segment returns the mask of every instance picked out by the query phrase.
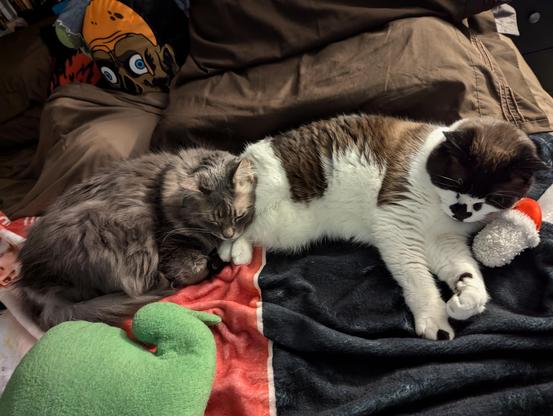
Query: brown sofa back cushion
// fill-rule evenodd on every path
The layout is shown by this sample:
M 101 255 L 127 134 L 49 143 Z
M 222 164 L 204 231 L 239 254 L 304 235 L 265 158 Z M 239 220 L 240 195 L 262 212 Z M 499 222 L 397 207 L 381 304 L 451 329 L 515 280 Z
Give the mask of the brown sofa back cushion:
M 155 148 L 196 145 L 206 145 L 238 152 L 247 143 L 312 120 L 355 111 L 401 116 L 414 119 L 450 123 L 462 117 L 475 116 L 488 116 L 506 119 L 528 132 L 549 131 L 551 126 L 518 68 L 514 51 L 491 30 L 478 35 L 476 30 L 454 25 L 434 16 L 394 20 L 378 30 L 362 33 L 303 54 L 237 71 L 228 71 L 184 82 L 170 92 L 170 103 L 155 133 L 153 143 Z M 493 17 L 487 11 L 477 26 L 493 23 Z
M 422 1 L 356 0 L 192 0 L 190 10 L 190 35 L 192 60 L 194 65 L 188 69 L 186 78 L 273 61 L 326 45 L 331 42 L 342 40 L 356 34 L 378 28 L 396 19 L 420 16 L 435 16 L 458 22 L 464 18 L 492 7 L 498 1 L 490 0 L 426 0 Z

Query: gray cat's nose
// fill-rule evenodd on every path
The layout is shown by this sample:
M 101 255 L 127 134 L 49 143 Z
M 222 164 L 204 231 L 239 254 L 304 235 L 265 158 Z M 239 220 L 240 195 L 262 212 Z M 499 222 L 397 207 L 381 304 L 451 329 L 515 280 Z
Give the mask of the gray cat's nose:
M 235 233 L 235 229 L 232 227 L 228 227 L 223 230 L 223 235 L 225 238 L 229 238 L 229 239 L 233 237 Z
M 460 221 L 462 221 L 471 216 L 472 216 L 472 213 L 467 211 L 467 205 L 465 204 L 456 203 L 454 204 L 449 206 L 454 218 Z

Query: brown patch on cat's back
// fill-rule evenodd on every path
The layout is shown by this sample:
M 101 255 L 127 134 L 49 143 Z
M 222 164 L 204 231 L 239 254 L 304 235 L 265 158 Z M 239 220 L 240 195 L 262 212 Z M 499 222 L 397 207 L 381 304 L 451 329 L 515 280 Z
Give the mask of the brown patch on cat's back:
M 354 115 L 340 117 L 336 119 L 342 123 L 345 134 L 342 139 L 337 141 L 335 150 L 344 151 L 353 145 L 357 147 L 366 160 L 376 163 L 383 172 L 384 176 L 378 198 L 378 205 L 394 203 L 404 198 L 409 186 L 408 176 L 413 157 L 418 153 L 426 138 L 436 127 L 430 124 L 416 122 L 398 118 L 375 115 Z
M 405 156 L 401 149 L 413 150 L 418 149 L 420 142 L 417 135 L 412 133 L 424 125 L 419 123 L 397 118 L 382 116 L 363 116 L 356 121 L 359 125 L 358 130 L 363 141 L 356 143 L 364 155 L 368 157 L 372 156 L 374 161 L 383 169 L 398 159 L 397 156 Z
M 379 196 L 379 204 L 393 202 L 405 189 L 409 162 L 433 127 L 428 125 L 395 118 L 376 115 L 355 114 L 340 116 L 327 120 L 317 121 L 277 136 L 272 139 L 271 144 L 285 171 L 290 185 L 291 198 L 295 201 L 308 202 L 313 199 L 322 197 L 328 186 L 324 165 L 325 162 L 332 161 L 334 156 L 354 150 L 369 163 L 375 163 L 385 174 L 383 186 Z
M 321 156 L 322 150 L 328 140 L 318 140 L 320 134 L 315 123 L 295 129 L 272 138 L 271 143 L 273 150 L 280 161 L 286 173 L 290 186 L 291 199 L 298 202 L 308 202 L 313 199 L 322 197 L 328 185 L 325 174 Z
M 299 202 L 308 202 L 313 199 L 322 197 L 328 185 L 325 173 L 324 163 L 332 160 L 335 155 L 355 149 L 367 160 L 372 161 L 383 167 L 386 163 L 386 138 L 393 132 L 395 119 L 385 117 L 359 114 L 335 117 L 331 119 L 316 121 L 291 131 L 279 135 L 272 139 L 272 146 L 283 167 L 286 172 L 289 183 L 292 200 Z
M 429 124 L 400 120 L 396 125 L 394 131 L 391 131 L 387 139 L 387 145 L 385 151 L 385 155 L 387 163 L 385 172 L 378 198 L 378 205 L 392 204 L 406 198 L 406 194 L 409 189 L 409 172 L 414 158 L 418 153 L 423 145 L 427 137 L 436 127 Z

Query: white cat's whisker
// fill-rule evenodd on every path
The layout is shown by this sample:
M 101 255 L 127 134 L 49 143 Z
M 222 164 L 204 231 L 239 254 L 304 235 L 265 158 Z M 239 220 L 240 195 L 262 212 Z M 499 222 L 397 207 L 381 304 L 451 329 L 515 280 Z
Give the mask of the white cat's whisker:
M 496 192 L 492 195 L 497 196 L 515 197 L 519 197 L 520 195 L 521 194 L 514 192 L 510 192 L 506 191 L 504 192 Z
M 437 175 L 438 178 L 444 179 L 452 182 L 457 184 L 458 182 L 458 181 L 452 178 L 445 176 L 441 175 Z

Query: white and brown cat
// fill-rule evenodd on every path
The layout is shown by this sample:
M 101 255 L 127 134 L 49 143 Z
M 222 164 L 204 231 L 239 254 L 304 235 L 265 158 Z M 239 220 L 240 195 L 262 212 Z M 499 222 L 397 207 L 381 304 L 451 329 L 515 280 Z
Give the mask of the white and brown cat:
M 447 318 L 466 319 L 483 311 L 489 298 L 480 270 L 467 244 L 467 237 L 482 226 L 482 222 L 498 211 L 512 207 L 529 190 L 535 171 L 544 167 L 531 140 L 521 131 L 508 123 L 491 119 L 463 119 L 448 127 L 413 122 L 387 117 L 357 114 L 315 122 L 248 146 L 241 157 L 251 163 L 251 175 L 257 179 L 254 220 L 237 241 L 224 241 L 220 248 L 220 256 L 237 264 L 250 263 L 253 243 L 275 250 L 297 251 L 314 241 L 324 238 L 347 239 L 376 246 L 391 273 L 403 289 L 404 299 L 414 315 L 416 334 L 430 339 L 451 339 L 455 336 Z M 432 274 L 448 284 L 455 294 L 445 303 L 442 298 Z

